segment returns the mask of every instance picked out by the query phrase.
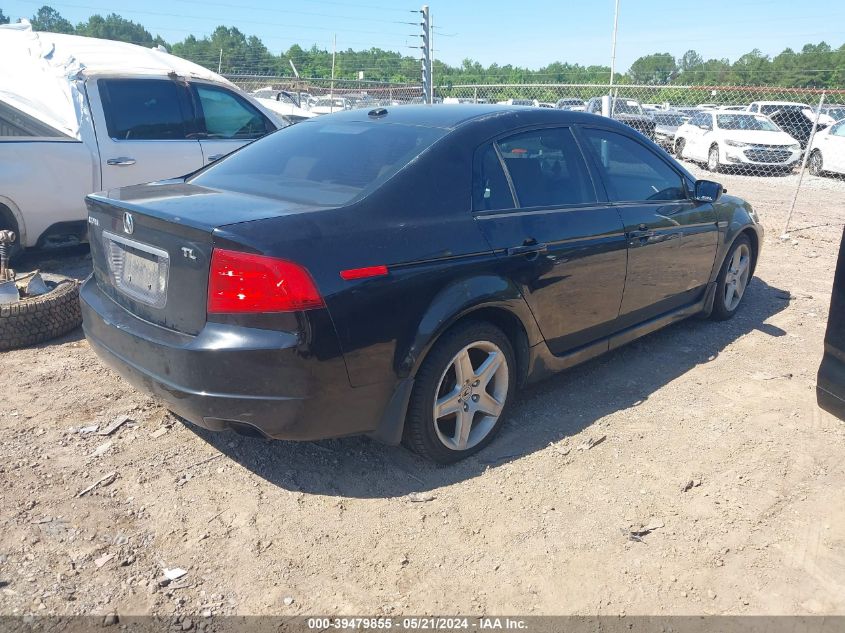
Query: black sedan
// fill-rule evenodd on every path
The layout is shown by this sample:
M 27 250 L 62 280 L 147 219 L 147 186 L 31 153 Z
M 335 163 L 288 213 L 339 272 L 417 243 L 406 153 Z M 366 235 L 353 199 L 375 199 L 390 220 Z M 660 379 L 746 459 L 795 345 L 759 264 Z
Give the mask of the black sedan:
M 687 316 L 703 314 L 726 320 L 738 310 L 761 249 L 762 229 L 748 203 L 724 194 L 720 184 L 697 180 L 657 146 L 625 124 L 584 113 L 500 106 L 440 105 L 351 111 L 311 120 L 281 130 L 188 177 L 110 191 L 87 198 L 94 272 L 82 289 L 85 334 L 100 357 L 141 390 L 157 395 L 176 413 L 203 427 L 266 437 L 305 440 L 366 433 L 387 444 L 401 442 L 437 462 L 453 462 L 483 448 L 499 430 L 519 386 L 598 355 Z

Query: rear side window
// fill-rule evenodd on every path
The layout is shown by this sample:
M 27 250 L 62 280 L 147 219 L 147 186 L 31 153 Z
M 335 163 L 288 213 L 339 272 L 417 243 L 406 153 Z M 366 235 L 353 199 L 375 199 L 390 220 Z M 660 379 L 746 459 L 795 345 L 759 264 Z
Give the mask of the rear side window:
M 473 196 L 473 210 L 492 210 L 511 209 L 515 207 L 513 197 L 498 155 L 492 143 L 487 145 L 478 152 L 476 159 Z
M 569 129 L 565 128 L 553 128 L 526 132 L 498 141 L 498 145 L 511 179 L 520 207 L 548 206 L 593 203 L 597 200 L 594 187 L 579 149 Z
M 612 131 L 588 128 L 581 131 L 587 140 L 587 145 L 602 175 L 611 201 L 664 201 L 686 199 L 686 193 L 682 177 L 654 152 L 632 139 Z
M 443 129 L 376 122 L 335 122 L 327 117 L 323 119 L 313 119 L 288 127 L 248 145 L 229 158 L 202 171 L 189 181 L 197 185 L 275 198 L 317 206 L 339 206 L 365 196 L 378 187 L 444 135 Z
M 116 140 L 182 140 L 186 138 L 190 111 L 187 101 L 187 93 L 184 86 L 174 81 L 153 79 L 109 79 L 97 81 L 102 100 L 109 136 Z
M 3 102 L 0 102 L 0 138 L 19 137 L 34 137 L 47 138 L 70 139 L 68 135 L 63 133 L 33 117 Z
M 228 90 L 208 85 L 196 84 L 194 86 L 205 123 L 205 130 L 210 138 L 227 139 L 254 139 L 262 136 L 272 129 L 267 124 L 265 117 L 253 106 Z

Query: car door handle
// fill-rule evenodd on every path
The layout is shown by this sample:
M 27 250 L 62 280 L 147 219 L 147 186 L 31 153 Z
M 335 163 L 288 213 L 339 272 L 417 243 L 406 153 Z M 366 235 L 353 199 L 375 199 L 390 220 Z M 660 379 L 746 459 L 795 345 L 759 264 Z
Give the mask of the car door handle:
M 526 244 L 521 246 L 511 247 L 507 249 L 507 254 L 510 256 L 532 254 L 544 252 L 548 251 L 548 245 L 544 243 L 534 243 L 530 244 Z
M 209 162 L 213 162 L 218 160 L 225 156 L 226 155 L 221 153 L 219 154 L 215 154 L 208 157 L 207 161 Z
M 115 166 L 128 166 L 136 164 L 136 159 L 129 157 L 119 157 L 117 158 L 110 158 L 106 161 L 108 165 Z

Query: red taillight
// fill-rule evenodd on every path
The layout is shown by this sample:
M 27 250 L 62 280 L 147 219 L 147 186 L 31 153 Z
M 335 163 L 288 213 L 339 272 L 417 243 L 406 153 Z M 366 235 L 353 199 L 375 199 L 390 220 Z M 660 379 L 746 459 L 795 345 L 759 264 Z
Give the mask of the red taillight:
M 289 312 L 324 307 L 324 302 L 307 270 L 301 266 L 292 262 L 265 256 L 214 248 L 210 265 L 207 308 L 209 313 Z

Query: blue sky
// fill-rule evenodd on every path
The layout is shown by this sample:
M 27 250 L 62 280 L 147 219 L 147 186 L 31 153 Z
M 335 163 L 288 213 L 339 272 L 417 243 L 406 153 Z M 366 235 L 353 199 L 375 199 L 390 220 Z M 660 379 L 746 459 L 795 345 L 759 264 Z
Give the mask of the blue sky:
M 115 12 L 142 24 L 171 43 L 192 33 L 198 36 L 210 33 L 217 25 L 234 25 L 247 34 L 259 36 L 273 52 L 280 52 L 296 42 L 305 47 L 315 44 L 330 50 L 333 33 L 340 49 L 376 46 L 409 54 L 418 54 L 409 47 L 418 46 L 417 27 L 405 23 L 419 20 L 419 4 L 402 0 L 246 0 L 237 3 L 225 0 L 73 0 L 68 2 L 45 0 L 74 23 L 86 19 L 90 14 Z M 787 47 L 798 49 L 808 42 L 826 41 L 836 48 L 845 42 L 845 4 L 801 3 L 790 0 L 709 0 L 695 3 L 666 0 L 621 0 L 616 69 L 624 72 L 639 55 L 666 51 L 678 57 L 692 47 L 705 57 L 734 59 L 755 47 L 772 56 Z M 435 56 L 453 65 L 468 57 L 487 65 L 493 62 L 538 68 L 556 60 L 585 64 L 609 64 L 614 0 L 519 1 L 515 0 L 429 0 L 435 27 Z M 9 17 L 31 16 L 44 0 L 0 0 L 0 7 Z

